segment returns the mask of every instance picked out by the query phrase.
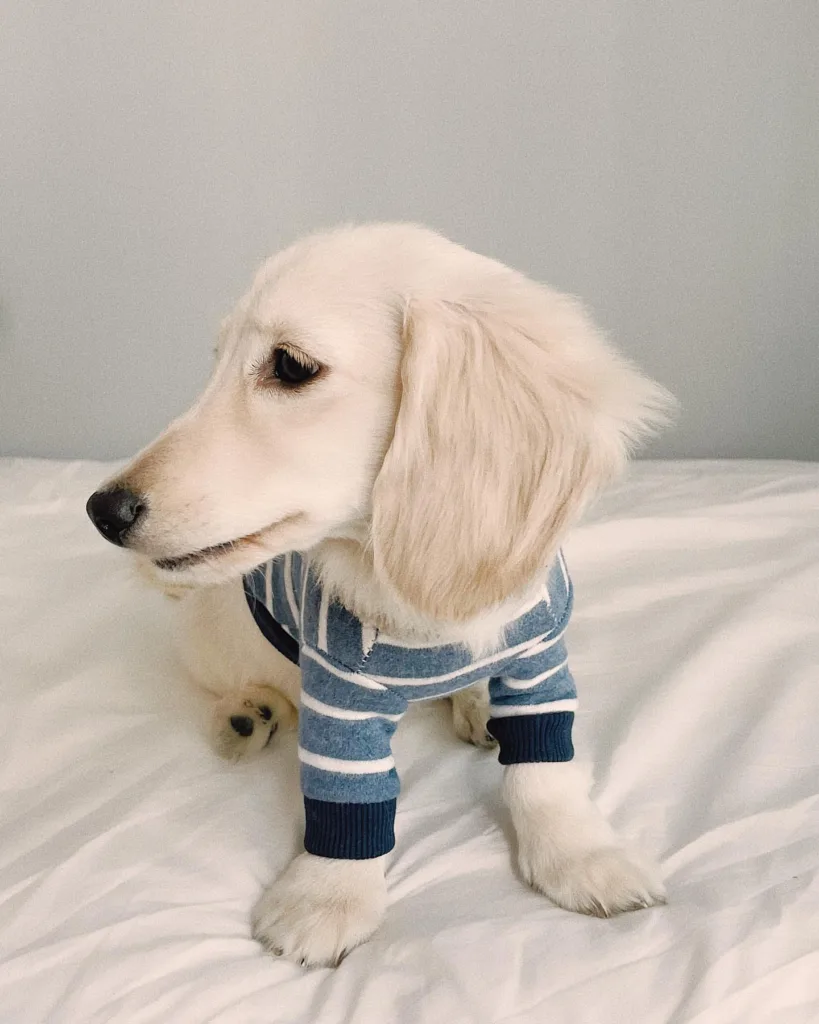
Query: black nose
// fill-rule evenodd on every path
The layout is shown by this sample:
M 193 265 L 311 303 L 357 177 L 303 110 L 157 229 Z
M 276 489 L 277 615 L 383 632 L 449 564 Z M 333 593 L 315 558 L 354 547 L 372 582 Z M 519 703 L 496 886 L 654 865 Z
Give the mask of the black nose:
M 125 542 L 126 537 L 146 508 L 144 498 L 123 487 L 117 487 L 111 490 L 96 491 L 87 501 L 86 510 L 90 518 L 103 537 L 115 544 L 122 546 Z

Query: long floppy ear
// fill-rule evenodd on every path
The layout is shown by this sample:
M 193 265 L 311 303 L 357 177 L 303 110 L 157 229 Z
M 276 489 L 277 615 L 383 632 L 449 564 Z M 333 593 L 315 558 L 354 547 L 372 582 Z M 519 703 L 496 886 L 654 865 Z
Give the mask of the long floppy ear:
M 401 401 L 393 438 L 373 491 L 372 545 L 376 571 L 413 608 L 438 620 L 465 621 L 519 593 L 550 564 L 566 530 L 596 491 L 623 469 L 630 445 L 660 420 L 669 396 L 623 361 L 600 339 L 574 300 L 549 292 L 514 274 L 490 301 L 410 303 L 404 323 Z

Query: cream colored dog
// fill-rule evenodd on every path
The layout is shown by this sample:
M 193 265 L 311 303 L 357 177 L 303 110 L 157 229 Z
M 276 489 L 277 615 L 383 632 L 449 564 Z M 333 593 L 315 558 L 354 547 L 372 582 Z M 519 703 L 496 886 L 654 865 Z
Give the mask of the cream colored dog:
M 246 609 L 241 574 L 285 550 L 309 551 L 329 591 L 361 620 L 409 643 L 464 643 L 478 655 L 497 643 L 505 626 L 541 583 L 563 537 L 592 497 L 623 470 L 631 447 L 661 418 L 668 396 L 611 350 L 575 302 L 417 226 L 387 224 L 346 228 L 306 239 L 268 261 L 222 329 L 215 372 L 200 400 L 89 501 L 89 512 L 106 537 L 142 555 L 156 579 L 183 594 L 184 652 L 194 677 L 215 696 L 214 741 L 221 754 L 234 759 L 259 750 L 298 702 L 299 674 L 263 637 Z M 504 794 L 517 833 L 519 866 L 527 882 L 566 909 L 606 916 L 664 901 L 663 888 L 654 870 L 627 851 L 588 798 L 588 779 L 573 762 L 512 765 L 505 769 Z M 374 931 L 386 910 L 385 859 L 332 860 L 303 853 L 263 895 L 253 914 L 254 935 L 270 950 L 308 964 L 334 963 Z M 453 698 L 456 727 L 463 737 L 485 743 L 486 693 L 473 688 Z

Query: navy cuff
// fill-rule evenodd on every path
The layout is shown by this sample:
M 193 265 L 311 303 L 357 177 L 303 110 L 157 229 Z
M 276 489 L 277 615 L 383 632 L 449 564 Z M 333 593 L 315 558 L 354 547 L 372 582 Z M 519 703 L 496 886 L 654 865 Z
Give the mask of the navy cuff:
M 490 718 L 487 727 L 489 733 L 497 739 L 500 747 L 499 760 L 501 764 L 571 761 L 574 755 L 571 735 L 574 716 L 572 710 L 552 713 L 527 714 L 498 718 Z
M 387 853 L 395 846 L 394 823 L 397 799 L 374 803 L 337 803 L 304 797 L 306 824 L 304 845 L 308 853 L 327 858 L 356 860 L 375 858 Z

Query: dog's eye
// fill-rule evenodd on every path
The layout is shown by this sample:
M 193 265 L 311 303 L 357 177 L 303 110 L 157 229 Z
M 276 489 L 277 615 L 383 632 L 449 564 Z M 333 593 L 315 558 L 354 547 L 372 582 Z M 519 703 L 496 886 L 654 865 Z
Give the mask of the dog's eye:
M 277 348 L 273 354 L 273 374 L 275 378 L 288 385 L 299 385 L 315 377 L 318 372 L 319 367 L 296 358 L 290 351 L 284 348 Z

